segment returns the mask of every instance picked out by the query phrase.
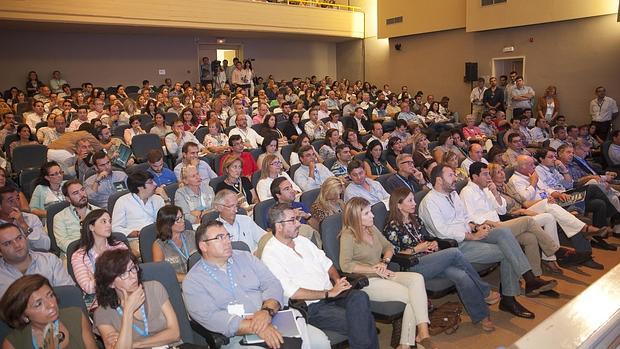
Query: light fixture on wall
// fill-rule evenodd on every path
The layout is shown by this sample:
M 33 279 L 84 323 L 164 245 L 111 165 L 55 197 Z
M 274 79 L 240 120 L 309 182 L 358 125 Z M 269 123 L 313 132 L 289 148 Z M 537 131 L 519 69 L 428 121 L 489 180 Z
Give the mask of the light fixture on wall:
M 216 41 L 218 44 L 224 44 L 226 41 L 226 39 L 222 38 L 217 38 Z
M 398 51 L 400 51 L 402 47 L 402 44 L 398 43 L 396 44 L 395 44 L 394 48 Z

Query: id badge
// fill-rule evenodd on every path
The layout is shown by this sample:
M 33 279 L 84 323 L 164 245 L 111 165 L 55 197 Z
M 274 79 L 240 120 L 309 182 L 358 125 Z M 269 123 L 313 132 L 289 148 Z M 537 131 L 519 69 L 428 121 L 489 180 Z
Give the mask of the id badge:
M 230 303 L 232 304 L 228 304 L 227 309 L 228 313 L 231 315 L 240 316 L 240 317 L 244 315 L 245 313 L 244 305 L 242 304 Z

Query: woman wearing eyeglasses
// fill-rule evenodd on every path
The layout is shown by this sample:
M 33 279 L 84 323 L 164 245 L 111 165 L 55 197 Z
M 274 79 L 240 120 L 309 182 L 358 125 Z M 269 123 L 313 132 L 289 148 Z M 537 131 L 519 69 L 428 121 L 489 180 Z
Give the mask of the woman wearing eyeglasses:
M 31 212 L 39 217 L 44 218 L 47 216 L 46 206 L 57 202 L 61 202 L 65 200 L 64 196 L 61 189 L 63 181 L 64 172 L 60 166 L 56 161 L 51 161 L 46 163 L 41 167 L 39 176 L 36 180 L 36 186 L 32 194 L 31 200 L 30 202 Z
M 297 193 L 301 194 L 302 192 L 301 188 L 291 179 L 288 173 L 282 170 L 283 164 L 281 159 L 274 154 L 268 154 L 263 157 L 261 172 L 260 175 L 260 179 L 257 184 L 256 189 L 259 201 L 264 201 L 273 198 L 270 189 L 273 180 L 279 177 L 284 177 L 292 184 L 293 188 Z
M 22 276 L 10 285 L 0 301 L 0 307 L 2 314 L 2 318 L 13 330 L 3 339 L 2 348 L 9 349 L 36 348 L 93 349 L 97 348 L 89 320 L 79 307 L 59 308 L 56 296 L 48 280 L 39 274 Z M 45 335 L 47 327 L 51 330 Z
M 105 252 L 97 259 L 95 276 L 96 284 L 96 294 L 99 307 L 94 314 L 94 324 L 100 333 L 106 349 L 117 348 L 147 348 L 160 346 L 177 345 L 180 341 L 180 332 L 177 318 L 165 288 L 158 281 L 150 281 L 142 282 L 137 260 L 128 250 L 121 249 Z
M 258 170 L 262 170 L 263 159 L 268 155 L 272 154 L 278 157 L 281 163 L 282 167 L 286 171 L 288 171 L 290 167 L 288 163 L 284 159 L 279 149 L 279 142 L 277 137 L 273 135 L 269 135 L 265 137 L 261 146 L 263 153 L 259 155 L 256 161 Z
M 153 262 L 165 261 L 172 265 L 176 272 L 178 281 L 182 282 L 187 272 L 187 262 L 190 255 L 197 251 L 195 243 L 195 232 L 192 230 L 186 230 L 183 212 L 180 207 L 172 205 L 168 205 L 163 207 L 158 211 L 156 224 L 157 234 L 157 238 L 152 246 Z
M 199 224 L 201 219 L 202 215 L 212 208 L 212 204 L 215 194 L 208 182 L 201 180 L 197 167 L 189 165 L 181 168 L 181 182 L 179 188 L 175 193 L 175 202 L 182 210 L 187 220 L 193 224 Z
M 105 251 L 119 249 L 127 249 L 126 245 L 120 241 L 114 239 L 111 235 L 112 230 L 110 214 L 106 210 L 100 209 L 96 209 L 87 214 L 84 218 L 80 232 L 80 238 L 78 247 L 71 257 L 71 262 L 77 284 L 81 288 L 85 295 L 85 303 L 90 310 L 94 310 L 97 306 L 95 299 L 95 264 L 98 257 Z

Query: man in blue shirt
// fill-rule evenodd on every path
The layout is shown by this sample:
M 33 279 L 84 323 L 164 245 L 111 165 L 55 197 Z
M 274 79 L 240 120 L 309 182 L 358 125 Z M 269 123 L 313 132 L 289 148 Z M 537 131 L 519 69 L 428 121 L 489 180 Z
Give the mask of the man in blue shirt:
M 388 203 L 390 196 L 379 182 L 366 177 L 366 174 L 362 163 L 357 160 L 352 160 L 348 166 L 348 172 L 352 181 L 346 188 L 344 194 L 344 200 L 345 202 L 354 197 L 361 197 L 369 201 L 370 205 L 373 205 L 379 202 L 383 202 L 386 207 L 390 207 Z
M 184 299 L 190 316 L 196 321 L 209 330 L 230 337 L 230 343 L 221 348 L 258 348 L 253 346 L 240 346 L 239 342 L 244 335 L 255 334 L 263 340 L 268 347 L 273 348 L 279 347 L 285 342 L 295 338 L 285 338 L 272 324 L 272 320 L 285 304 L 283 289 L 279 281 L 262 262 L 248 252 L 232 250 L 230 236 L 220 221 L 210 221 L 196 229 L 196 243 L 202 258 L 187 274 L 182 285 Z M 303 347 L 322 348 L 330 348 L 329 341 L 323 332 L 306 324 L 302 316 L 297 316 L 296 320 L 304 342 Z
M 148 152 L 147 156 L 147 160 L 149 165 L 147 171 L 153 175 L 153 179 L 157 186 L 173 184 L 177 182 L 176 176 L 174 172 L 168 168 L 164 166 L 163 155 L 162 151 L 159 149 L 153 149 Z

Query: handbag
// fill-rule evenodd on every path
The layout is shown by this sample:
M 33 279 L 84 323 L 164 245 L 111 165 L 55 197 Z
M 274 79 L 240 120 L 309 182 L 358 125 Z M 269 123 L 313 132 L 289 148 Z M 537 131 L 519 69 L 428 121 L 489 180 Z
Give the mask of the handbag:
M 351 286 L 352 286 L 351 289 L 356 289 L 358 290 L 363 288 L 369 285 L 369 281 L 367 276 L 362 274 L 350 273 L 344 275 Z

